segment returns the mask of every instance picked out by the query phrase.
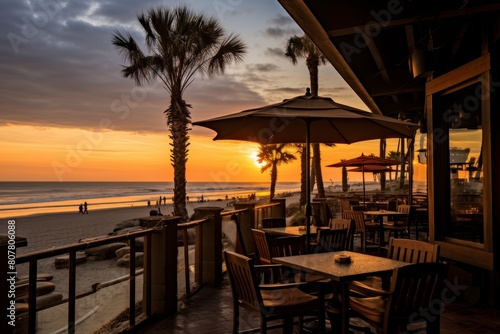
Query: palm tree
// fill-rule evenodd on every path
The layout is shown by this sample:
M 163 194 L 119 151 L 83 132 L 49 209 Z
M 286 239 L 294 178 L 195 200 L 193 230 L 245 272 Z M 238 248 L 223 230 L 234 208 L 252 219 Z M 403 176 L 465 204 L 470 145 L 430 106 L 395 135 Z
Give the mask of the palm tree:
M 399 152 L 393 151 L 389 151 L 388 156 L 387 154 L 387 159 L 399 161 L 401 160 L 401 156 Z M 399 165 L 396 165 L 396 169 L 395 173 L 397 177 L 399 166 Z M 392 172 L 389 172 L 390 179 L 392 182 Z
M 271 178 L 270 191 L 270 199 L 274 198 L 277 179 L 278 174 L 277 167 L 282 164 L 286 164 L 297 159 L 294 155 L 286 151 L 287 144 L 272 144 L 268 145 L 260 145 L 259 151 L 257 155 L 259 163 L 265 164 L 261 168 L 261 172 L 265 172 L 265 171 L 270 169 Z
M 183 100 L 183 95 L 198 73 L 204 74 L 210 77 L 223 73 L 228 63 L 241 61 L 245 52 L 245 45 L 240 41 L 239 37 L 231 34 L 227 36 L 217 20 L 194 12 L 184 5 L 173 9 L 164 8 L 152 9 L 148 12 L 138 15 L 139 22 L 144 30 L 146 37 L 147 54 L 141 50 L 137 43 L 128 32 L 124 34 L 116 31 L 113 36 L 112 42 L 128 64 L 122 70 L 122 75 L 127 78 L 134 79 L 137 85 L 143 85 L 159 80 L 170 96 L 170 104 L 165 112 L 172 146 L 170 159 L 174 170 L 174 213 L 187 221 L 186 198 L 186 166 L 189 141 L 188 131 L 191 123 L 190 106 Z
M 306 35 L 301 36 L 294 36 L 289 39 L 287 43 L 285 55 L 287 57 L 291 60 L 292 64 L 296 65 L 298 58 L 304 58 L 306 61 L 306 65 L 309 70 L 311 94 L 318 96 L 318 67 L 322 64 L 326 64 L 326 59 L 319 49 L 316 46 Z M 321 168 L 321 160 L 319 144 L 312 144 L 313 156 L 313 164 L 311 170 L 311 174 L 315 177 L 311 177 L 311 191 L 314 186 L 315 180 L 318 188 L 318 196 L 323 198 L 325 197 L 325 193 Z M 301 202 L 302 204 L 302 199 L 305 195 L 305 187 L 301 187 Z M 305 171 L 305 164 L 300 167 Z M 301 179 L 301 183 L 304 184 L 305 180 Z M 306 153 L 303 149 L 302 154 Z M 301 161 L 305 161 L 305 159 L 301 159 Z

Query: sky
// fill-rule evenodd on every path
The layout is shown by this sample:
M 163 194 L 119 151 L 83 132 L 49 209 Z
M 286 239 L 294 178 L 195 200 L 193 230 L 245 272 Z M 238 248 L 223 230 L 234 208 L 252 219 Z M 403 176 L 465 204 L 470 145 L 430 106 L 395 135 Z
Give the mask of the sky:
M 191 114 L 194 122 L 272 103 L 303 94 L 309 85 L 309 77 L 304 60 L 293 66 L 284 54 L 287 39 L 302 32 L 277 1 L 259 0 L 169 1 L 97 0 L 1 0 L 0 20 L 0 181 L 173 181 L 168 132 L 163 111 L 168 108 L 169 95 L 160 84 L 136 86 L 133 80 L 122 77 L 120 71 L 125 62 L 110 42 L 115 31 L 130 32 L 138 42 L 143 42 L 144 34 L 137 23 L 137 15 L 160 6 L 172 7 L 182 4 L 216 18 L 227 33 L 237 34 L 248 47 L 243 62 L 229 66 L 224 75 L 213 78 L 197 77 L 184 96 L 185 101 L 192 105 Z M 213 141 L 216 132 L 195 125 L 191 130 L 187 170 L 187 182 L 203 181 L 218 182 L 269 181 L 269 174 L 261 172 L 255 158 L 258 144 L 233 141 Z M 331 97 L 337 102 L 368 110 L 365 106 L 329 63 L 319 68 L 319 95 Z M 378 154 L 378 140 L 348 145 L 322 146 L 322 166 L 363 154 Z M 300 182 L 300 165 L 298 161 L 278 168 L 278 181 Z M 340 169 L 324 167 L 322 172 L 326 184 L 331 180 L 340 182 Z M 397 140 L 388 140 L 388 151 L 397 151 Z M 362 176 L 353 174 L 349 179 L 360 180 Z

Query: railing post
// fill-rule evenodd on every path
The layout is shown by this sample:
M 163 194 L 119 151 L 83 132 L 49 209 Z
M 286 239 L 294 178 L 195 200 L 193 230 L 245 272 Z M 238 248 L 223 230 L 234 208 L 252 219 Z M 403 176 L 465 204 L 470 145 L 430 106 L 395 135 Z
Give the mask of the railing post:
M 212 286 L 218 286 L 222 281 L 222 218 L 220 214 L 224 209 L 219 207 L 199 207 L 194 209 L 194 219 L 209 219 L 209 221 L 203 223 L 202 246 L 202 259 L 203 281 Z
M 151 263 L 151 314 L 166 315 L 177 312 L 177 258 L 178 254 L 177 239 L 177 225 L 180 221 L 180 217 L 162 217 L 157 217 L 141 220 L 141 224 L 145 227 L 152 227 L 157 226 L 160 232 L 151 234 L 151 252 L 147 255 L 151 256 L 151 260 L 145 261 L 145 264 Z M 145 247 L 150 247 L 146 244 Z
M 271 201 L 271 203 L 279 203 L 279 205 L 274 207 L 273 208 L 273 217 L 285 217 L 286 219 L 286 198 L 273 198 Z

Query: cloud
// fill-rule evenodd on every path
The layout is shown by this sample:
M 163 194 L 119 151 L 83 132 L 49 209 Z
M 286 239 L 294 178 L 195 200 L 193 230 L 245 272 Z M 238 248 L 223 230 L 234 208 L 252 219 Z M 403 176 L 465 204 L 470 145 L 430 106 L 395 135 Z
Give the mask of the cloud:
M 247 70 L 251 71 L 264 72 L 277 71 L 279 68 L 280 67 L 276 65 L 271 63 L 267 63 L 265 64 L 250 64 L 246 65 Z
M 265 54 L 273 57 L 284 58 L 285 56 L 285 49 L 277 48 L 267 48 L 265 52 Z
M 73 1 L 51 0 L 40 2 L 22 2 L 15 0 L 4 0 L 0 17 L 0 36 L 6 37 L 0 45 L 0 91 L 3 97 L 0 106 L 0 125 L 10 124 L 91 129 L 110 128 L 116 130 L 140 132 L 165 132 L 166 122 L 163 112 L 168 106 L 170 100 L 164 89 L 159 85 L 137 87 L 132 80 L 123 78 L 120 72 L 124 62 L 111 43 L 114 30 L 129 31 L 138 42 L 144 41 L 144 36 L 138 28 L 137 14 L 159 4 L 165 6 L 175 1 L 119 1 Z M 219 113 L 239 110 L 255 103 L 263 103 L 264 99 L 235 77 L 227 75 L 210 80 L 196 79 L 186 92 L 185 100 L 192 105 L 193 118 L 202 118 Z

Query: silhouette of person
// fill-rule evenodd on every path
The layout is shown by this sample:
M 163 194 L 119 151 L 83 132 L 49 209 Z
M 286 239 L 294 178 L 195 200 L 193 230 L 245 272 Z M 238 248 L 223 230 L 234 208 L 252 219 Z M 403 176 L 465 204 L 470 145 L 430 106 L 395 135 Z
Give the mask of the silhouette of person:
M 81 203 L 79 206 L 79 213 L 82 214 L 83 214 L 83 206 Z
M 151 207 L 151 204 L 149 199 L 147 202 L 147 207 Z
M 84 208 L 83 213 L 89 214 L 88 213 L 87 206 L 87 202 L 84 202 Z
M 164 205 L 166 205 L 166 198 L 167 200 L 166 196 L 163 197 Z

